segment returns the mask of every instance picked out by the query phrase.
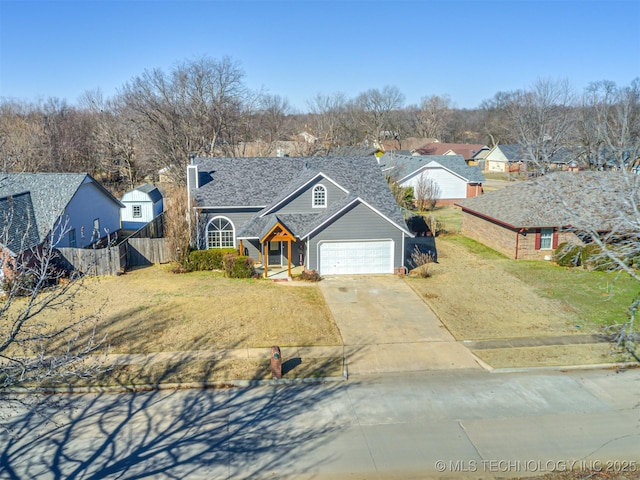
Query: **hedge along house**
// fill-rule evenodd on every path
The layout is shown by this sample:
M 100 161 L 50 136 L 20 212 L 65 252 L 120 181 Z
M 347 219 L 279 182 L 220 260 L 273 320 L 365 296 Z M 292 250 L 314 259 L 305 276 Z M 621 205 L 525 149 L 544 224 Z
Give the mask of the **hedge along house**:
M 126 230 L 138 230 L 157 217 L 163 212 L 163 197 L 160 191 L 156 186 L 149 184 L 143 184 L 127 192 L 122 196 L 121 201 L 125 208 L 121 210 L 121 220 L 122 228 Z
M 634 175 L 625 176 L 618 172 L 556 172 L 533 180 L 515 183 L 502 189 L 456 203 L 462 210 L 461 233 L 500 252 L 513 259 L 536 260 L 551 260 L 555 249 L 560 244 L 566 242 L 577 244 L 589 243 L 589 239 L 583 236 L 579 237 L 574 232 L 591 232 L 606 233 L 613 229 L 615 223 L 628 216 L 632 219 L 632 214 L 625 203 L 630 188 L 626 183 L 627 179 L 634 182 L 636 195 L 640 189 L 640 178 Z
M 297 265 L 317 271 L 322 275 L 341 274 L 390 274 L 404 267 L 404 241 L 411 235 L 374 156 L 358 157 L 194 158 L 188 168 L 187 179 L 190 203 L 194 205 L 197 221 L 197 248 L 236 248 L 265 266 L 265 275 L 270 265 L 286 265 L 291 277 L 291 267 Z

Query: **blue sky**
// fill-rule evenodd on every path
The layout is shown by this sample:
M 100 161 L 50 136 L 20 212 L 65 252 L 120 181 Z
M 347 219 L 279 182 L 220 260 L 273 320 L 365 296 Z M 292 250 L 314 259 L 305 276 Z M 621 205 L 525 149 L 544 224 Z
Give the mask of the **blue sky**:
M 640 75 L 640 0 L 549 1 L 527 0 L 493 1 L 407 1 L 400 0 L 250 1 L 246 0 L 122 1 L 111 0 L 59 1 L 0 0 L 0 97 L 34 101 L 56 96 L 74 104 L 84 91 L 100 88 L 107 97 L 146 69 L 158 68 L 168 71 L 179 62 L 208 55 L 216 60 L 228 55 L 243 68 L 246 86 L 286 97 L 297 110 L 306 111 L 307 101 L 318 93 L 330 94 L 342 92 L 351 98 L 368 89 L 394 85 L 406 96 L 406 105 L 417 104 L 423 96 L 448 94 L 459 108 L 474 108 L 497 92 L 527 88 L 540 78 L 556 80 L 566 79 L 580 92 L 589 82 L 607 79 L 624 86 Z

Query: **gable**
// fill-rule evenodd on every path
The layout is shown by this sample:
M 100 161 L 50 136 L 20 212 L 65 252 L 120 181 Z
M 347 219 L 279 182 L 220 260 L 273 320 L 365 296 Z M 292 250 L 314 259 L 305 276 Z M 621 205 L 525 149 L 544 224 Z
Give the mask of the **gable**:
M 240 208 L 266 208 L 264 214 L 278 208 L 296 193 L 307 188 L 320 175 L 344 191 L 344 195 L 353 195 L 361 198 L 398 224 L 403 224 L 402 214 L 394 199 L 374 156 L 368 157 L 323 157 L 233 158 L 197 158 L 193 160 L 199 171 L 199 179 L 207 179 L 197 188 L 191 188 L 190 193 L 199 209 Z
M 344 197 L 348 192 L 334 181 L 322 174 L 318 174 L 313 180 L 301 186 L 296 190 L 288 194 L 281 200 L 264 211 L 262 216 L 272 213 L 318 213 L 319 208 L 313 206 L 313 194 L 315 187 L 320 186 L 324 187 L 326 198 L 326 207 L 328 207 L 338 200 Z

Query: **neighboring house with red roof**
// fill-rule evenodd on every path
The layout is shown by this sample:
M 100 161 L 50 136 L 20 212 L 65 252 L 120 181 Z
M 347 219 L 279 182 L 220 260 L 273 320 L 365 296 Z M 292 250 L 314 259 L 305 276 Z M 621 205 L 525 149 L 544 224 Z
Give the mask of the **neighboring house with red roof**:
M 626 215 L 624 201 L 627 187 L 620 172 L 555 172 L 529 181 L 517 182 L 502 189 L 487 193 L 479 197 L 464 200 L 456 203 L 462 210 L 461 233 L 513 259 L 537 260 L 551 259 L 555 248 L 563 242 L 583 243 L 573 230 L 603 232 L 611 231 L 614 222 Z M 631 174 L 628 178 L 635 183 L 637 191 L 640 191 L 640 177 Z
M 429 155 L 461 155 L 467 162 L 474 158 L 478 153 L 485 150 L 489 150 L 488 146 L 480 144 L 470 144 L 448 143 L 443 143 L 435 142 L 426 144 L 419 148 L 417 148 L 413 154 L 422 156 Z

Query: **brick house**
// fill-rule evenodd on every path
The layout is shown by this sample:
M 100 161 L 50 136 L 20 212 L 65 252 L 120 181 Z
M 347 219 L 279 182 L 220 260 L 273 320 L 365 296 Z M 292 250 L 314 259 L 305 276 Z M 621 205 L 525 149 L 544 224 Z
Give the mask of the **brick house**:
M 486 193 L 481 196 L 460 201 L 455 204 L 462 209 L 462 220 L 461 233 L 513 259 L 536 260 L 551 259 L 555 248 L 564 241 L 579 244 L 585 243 L 573 231 L 583 231 L 608 232 L 612 229 L 611 222 L 623 215 L 625 186 L 620 172 L 558 172 L 529 181 L 519 182 L 499 190 Z M 640 183 L 640 179 L 631 177 L 636 184 Z

